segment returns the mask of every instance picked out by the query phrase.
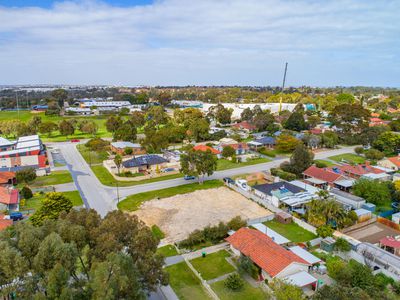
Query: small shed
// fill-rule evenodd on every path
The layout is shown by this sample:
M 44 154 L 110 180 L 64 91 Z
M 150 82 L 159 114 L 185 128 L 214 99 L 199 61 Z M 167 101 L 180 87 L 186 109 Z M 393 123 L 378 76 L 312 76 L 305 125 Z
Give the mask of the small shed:
M 356 214 L 358 218 L 358 223 L 364 222 L 372 218 L 372 212 L 366 209 L 361 208 L 354 211 Z
M 280 212 L 275 214 L 275 219 L 279 222 L 283 224 L 288 224 L 292 222 L 292 217 L 289 213 L 285 212 Z
M 328 252 L 332 252 L 334 250 L 334 246 L 336 241 L 331 237 L 326 237 L 321 241 L 320 248 L 325 251 Z
M 365 209 L 372 212 L 375 212 L 376 208 L 376 205 L 375 205 L 371 203 L 366 203 L 362 204 L 361 208 Z

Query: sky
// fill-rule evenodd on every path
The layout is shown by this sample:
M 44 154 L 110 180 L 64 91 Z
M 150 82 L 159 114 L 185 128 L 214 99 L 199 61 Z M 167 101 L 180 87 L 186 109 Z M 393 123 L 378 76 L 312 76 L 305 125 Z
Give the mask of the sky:
M 105 1 L 89 0 L 61 1 L 39 0 L 0 0 L 0 85 L 19 84 L 95 84 L 135 86 L 140 85 L 249 85 L 254 86 L 281 85 L 285 62 L 288 62 L 287 86 L 367 86 L 400 87 L 400 1 L 376 0 L 200 0 L 111 0 Z

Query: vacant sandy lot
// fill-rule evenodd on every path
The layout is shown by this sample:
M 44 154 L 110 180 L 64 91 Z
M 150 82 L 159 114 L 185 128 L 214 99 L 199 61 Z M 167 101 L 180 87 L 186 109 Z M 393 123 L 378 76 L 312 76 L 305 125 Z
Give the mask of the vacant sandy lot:
M 377 243 L 383 238 L 387 236 L 394 236 L 399 235 L 399 231 L 393 229 L 377 222 L 371 224 L 347 233 L 346 234 L 360 241 L 364 242 L 368 242 L 373 244 Z
M 137 212 L 133 212 L 149 226 L 157 224 L 166 235 L 166 239 L 170 242 L 174 242 L 182 240 L 190 233 L 196 229 L 201 229 L 208 225 L 214 225 L 222 221 L 228 221 L 238 215 L 245 219 L 253 219 L 269 215 L 272 213 L 236 192 L 225 187 L 221 187 L 216 189 L 200 190 L 189 194 L 177 195 L 173 197 L 156 200 L 146 201 Z

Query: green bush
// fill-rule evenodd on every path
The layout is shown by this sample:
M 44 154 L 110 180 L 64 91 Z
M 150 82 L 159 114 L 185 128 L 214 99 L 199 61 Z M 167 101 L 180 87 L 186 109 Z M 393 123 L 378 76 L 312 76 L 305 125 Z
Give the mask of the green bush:
M 316 231 L 319 236 L 323 238 L 334 235 L 333 234 L 334 230 L 330 225 L 323 225 L 319 227 L 318 227 Z
M 289 181 L 295 180 L 298 177 L 295 174 L 288 172 L 282 170 L 278 168 L 271 168 L 270 171 L 273 176 L 277 176 L 284 180 Z
M 21 196 L 25 199 L 29 199 L 33 197 L 33 194 L 30 188 L 26 186 L 24 186 L 20 191 Z
M 356 147 L 355 146 L 354 152 L 358 154 L 359 155 L 364 153 L 364 148 L 360 146 Z
M 236 291 L 241 290 L 244 284 L 244 283 L 240 276 L 236 273 L 229 275 L 225 281 L 224 282 L 225 287 L 231 290 Z
M 349 242 L 346 239 L 342 238 L 338 238 L 335 243 L 334 246 L 335 250 L 343 252 L 347 252 L 351 250 L 351 246 Z
M 324 162 L 320 161 L 315 161 L 315 166 L 319 168 L 325 168 L 329 166 Z

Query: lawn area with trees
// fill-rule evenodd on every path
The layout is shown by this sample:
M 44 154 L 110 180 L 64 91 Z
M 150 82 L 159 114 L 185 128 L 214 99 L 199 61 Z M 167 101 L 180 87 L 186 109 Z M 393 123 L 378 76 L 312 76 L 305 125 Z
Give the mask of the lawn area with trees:
M 185 300 L 199 300 L 210 299 L 210 298 L 203 287 L 200 281 L 190 269 L 185 262 L 182 262 L 177 264 L 169 266 L 164 269 L 169 275 L 169 281 L 171 286 L 179 298 Z
M 265 225 L 293 242 L 306 242 L 316 238 L 317 236 L 311 232 L 308 231 L 301 227 L 297 224 L 293 222 L 288 224 L 283 224 L 277 221 L 273 220 L 265 222 L 264 223 Z
M 220 187 L 224 185 L 222 181 L 216 180 L 209 180 L 211 181 L 206 181 L 202 184 L 194 183 L 158 190 L 140 193 L 129 196 L 118 204 L 118 208 L 123 211 L 134 211 L 138 209 L 143 202 L 151 200 L 157 198 L 165 198 L 180 194 L 185 194 L 193 192 L 197 190 L 211 189 Z
M 224 159 L 219 159 L 217 162 L 217 171 L 218 171 L 237 168 L 247 166 L 253 165 L 270 162 L 271 160 L 267 158 L 256 158 L 252 159 L 248 159 L 247 161 L 243 162 L 236 163 L 231 161 L 232 160 Z
M 227 262 L 226 258 L 231 256 L 226 250 L 222 250 L 214 253 L 208 254 L 204 257 L 199 257 L 192 260 L 190 262 L 193 266 L 201 275 L 204 280 L 208 280 L 216 278 L 228 273 L 234 272 L 235 268 L 231 264 Z
M 45 197 L 45 194 L 36 193 L 32 198 L 24 200 L 24 206 L 21 207 L 21 210 L 26 210 L 30 209 L 37 210 L 42 206 L 42 201 Z M 78 191 L 70 191 L 66 192 L 61 192 L 64 196 L 70 199 L 74 207 L 75 206 L 81 206 L 83 205 L 83 201 Z
M 244 299 L 259 300 L 263 300 L 270 299 L 269 295 L 264 292 L 261 288 L 256 288 L 250 285 L 247 281 L 243 279 L 243 286 L 238 290 L 233 290 L 226 287 L 224 281 L 219 281 L 212 284 L 211 283 L 211 287 L 221 300 L 240 300 Z
M 97 164 L 101 164 L 104 160 L 108 159 L 108 154 L 105 150 L 95 151 L 94 151 L 88 147 L 84 144 L 80 144 L 76 146 L 78 150 L 82 156 L 89 165 Z

